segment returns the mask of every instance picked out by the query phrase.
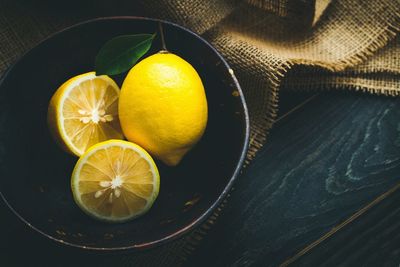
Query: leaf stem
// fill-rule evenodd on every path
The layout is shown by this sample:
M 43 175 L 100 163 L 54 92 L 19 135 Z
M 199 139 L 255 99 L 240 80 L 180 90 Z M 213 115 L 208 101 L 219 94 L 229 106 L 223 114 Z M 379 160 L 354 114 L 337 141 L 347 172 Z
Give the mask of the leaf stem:
M 164 53 L 168 53 L 168 50 L 167 50 L 165 42 L 163 29 L 162 24 L 163 23 L 159 22 L 159 28 L 161 43 L 162 50 L 159 52 Z

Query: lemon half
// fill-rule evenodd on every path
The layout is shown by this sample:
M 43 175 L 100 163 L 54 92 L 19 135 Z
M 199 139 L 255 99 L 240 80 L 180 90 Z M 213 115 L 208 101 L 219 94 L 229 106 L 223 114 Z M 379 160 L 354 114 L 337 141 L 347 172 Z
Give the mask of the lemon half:
M 158 170 L 152 158 L 147 152 L 137 145 L 130 142 L 119 140 L 110 140 L 92 146 L 79 160 L 74 169 L 71 180 L 71 187 L 75 201 L 84 212 L 98 219 L 113 222 L 119 222 L 132 219 L 144 213 L 150 209 L 158 195 L 160 182 Z
M 120 126 L 118 114 L 118 100 L 120 91 L 118 85 L 110 78 L 104 75 L 100 76 L 96 76 L 94 72 L 90 72 L 71 78 L 59 87 L 50 102 L 48 112 L 48 123 L 51 131 L 56 140 L 66 151 L 79 156 L 83 154 L 89 147 L 97 143 L 110 139 L 122 139 L 123 135 Z

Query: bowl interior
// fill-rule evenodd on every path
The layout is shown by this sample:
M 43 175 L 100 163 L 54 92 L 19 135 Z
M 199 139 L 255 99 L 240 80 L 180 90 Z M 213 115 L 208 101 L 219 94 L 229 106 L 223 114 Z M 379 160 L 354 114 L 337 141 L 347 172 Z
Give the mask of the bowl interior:
M 141 247 L 167 240 L 178 233 L 187 230 L 195 222 L 203 218 L 204 214 L 217 202 L 231 180 L 246 149 L 247 125 L 245 105 L 242 99 L 237 93 L 239 89 L 227 67 L 215 51 L 197 36 L 181 28 L 164 22 L 165 39 L 168 49 L 191 63 L 199 73 L 205 86 L 209 109 L 209 120 L 205 134 L 200 142 L 184 159 L 176 168 L 168 167 L 157 161 L 161 177 L 160 194 L 153 207 L 146 215 L 132 221 L 120 224 L 110 224 L 94 220 L 83 213 L 73 201 L 70 186 L 70 177 L 77 158 L 67 154 L 58 147 L 50 136 L 46 122 L 47 107 L 51 97 L 60 84 L 75 75 L 93 70 L 95 56 L 99 49 L 107 40 L 120 34 L 152 33 L 157 32 L 158 22 L 149 19 L 127 18 L 109 18 L 84 23 L 58 33 L 33 49 L 17 62 L 4 78 L 0 89 L 0 121 L 1 125 L 0 138 L 0 185 L 1 192 L 11 208 L 21 217 L 37 230 L 53 238 L 76 246 L 115 249 L 129 247 Z M 162 47 L 157 36 L 149 54 L 157 52 Z M 122 75 L 115 78 L 121 86 Z

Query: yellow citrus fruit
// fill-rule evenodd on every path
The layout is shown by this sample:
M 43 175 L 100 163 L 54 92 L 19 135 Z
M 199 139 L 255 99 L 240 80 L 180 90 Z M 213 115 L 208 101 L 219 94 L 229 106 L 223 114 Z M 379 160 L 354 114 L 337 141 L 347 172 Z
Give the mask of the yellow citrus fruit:
M 195 69 L 186 61 L 180 57 L 171 53 L 158 53 L 144 59 L 132 68 L 129 72 L 123 83 L 119 100 L 119 116 L 122 130 L 127 139 L 138 144 L 151 154 L 167 164 L 173 166 L 178 164 L 182 158 L 199 140 L 202 136 L 206 127 L 208 113 L 206 97 L 201 79 Z
M 83 154 L 89 147 L 97 143 L 110 139 L 122 139 L 123 135 L 120 127 L 118 113 L 118 99 L 120 91 L 118 85 L 110 78 L 104 75 L 100 76 L 96 76 L 94 72 L 90 72 L 71 78 L 59 87 L 51 99 L 48 110 L 48 123 L 51 131 L 56 140 L 66 151 L 79 156 Z
M 71 180 L 71 187 L 75 201 L 84 212 L 98 219 L 113 222 L 119 222 L 129 220 L 141 215 L 150 209 L 158 195 L 160 182 L 158 170 L 152 158 L 144 149 L 133 143 L 121 140 L 109 140 L 95 145 L 88 149 L 78 161 L 74 169 Z

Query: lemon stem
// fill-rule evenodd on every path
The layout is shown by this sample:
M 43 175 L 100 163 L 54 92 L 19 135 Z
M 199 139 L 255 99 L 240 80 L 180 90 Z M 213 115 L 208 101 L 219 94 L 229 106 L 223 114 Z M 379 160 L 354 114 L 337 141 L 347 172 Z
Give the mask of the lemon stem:
M 160 53 L 168 53 L 168 51 L 166 47 L 166 43 L 165 42 L 163 29 L 162 24 L 163 23 L 159 22 L 159 28 L 161 43 L 162 51 L 161 49 Z

